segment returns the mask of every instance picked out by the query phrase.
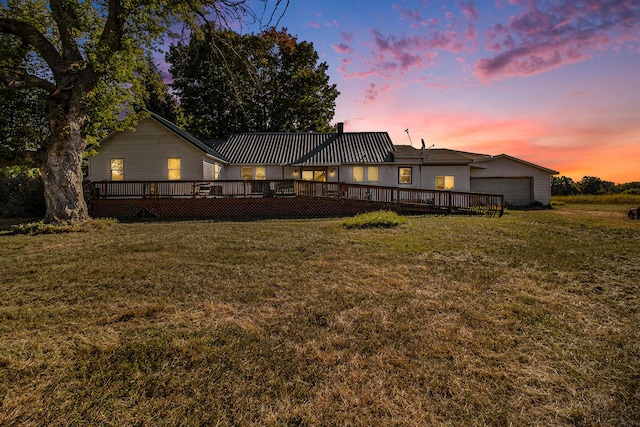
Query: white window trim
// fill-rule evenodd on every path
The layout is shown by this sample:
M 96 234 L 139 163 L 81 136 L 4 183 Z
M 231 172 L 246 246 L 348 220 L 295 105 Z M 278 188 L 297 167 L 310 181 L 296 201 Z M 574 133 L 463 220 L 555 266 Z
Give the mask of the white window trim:
M 398 184 L 405 185 L 410 185 L 412 184 L 413 174 L 412 167 L 398 167 Z M 408 174 L 409 180 L 409 182 L 402 182 L 401 177 L 402 177 L 401 172 L 404 169 L 408 169 L 409 171 L 409 176 Z

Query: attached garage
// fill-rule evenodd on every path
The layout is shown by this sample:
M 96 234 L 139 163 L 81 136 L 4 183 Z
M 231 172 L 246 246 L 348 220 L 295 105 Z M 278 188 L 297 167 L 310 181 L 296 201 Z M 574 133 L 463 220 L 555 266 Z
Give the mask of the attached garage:
M 505 196 L 505 203 L 509 206 L 529 206 L 535 202 L 534 194 L 533 177 L 527 177 L 472 177 L 470 181 L 471 192 L 494 194 L 500 194 Z
M 504 195 L 507 206 L 529 206 L 535 204 L 547 206 L 551 204 L 551 176 L 559 172 L 506 155 L 502 154 L 497 156 L 476 160 L 470 166 L 470 191 L 475 192 Z

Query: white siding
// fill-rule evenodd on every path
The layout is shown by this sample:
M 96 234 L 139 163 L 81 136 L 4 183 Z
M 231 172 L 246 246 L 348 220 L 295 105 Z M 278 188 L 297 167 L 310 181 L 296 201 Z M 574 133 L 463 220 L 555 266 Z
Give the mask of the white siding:
M 398 165 L 395 164 L 391 165 L 378 165 L 378 179 L 379 179 L 377 183 L 370 183 L 373 184 L 383 186 L 391 186 L 395 187 L 398 186 Z M 350 169 L 348 173 L 351 173 Z
M 421 166 L 418 164 L 406 164 L 394 163 L 387 165 L 379 165 L 379 182 L 375 185 L 390 187 L 413 188 L 420 188 L 421 174 Z M 411 184 L 406 183 L 399 184 L 399 168 L 411 168 Z
M 167 180 L 168 174 L 167 158 L 181 158 L 181 180 L 200 180 L 204 179 L 203 168 L 204 154 L 198 149 L 155 122 L 151 119 L 144 119 L 138 125 L 135 131 L 126 131 L 117 133 L 104 140 L 98 150 L 98 154 L 89 159 L 89 179 L 93 181 L 110 180 L 110 158 L 124 158 L 124 179 L 128 181 L 147 180 Z
M 469 167 L 466 165 L 433 166 L 427 165 L 422 167 L 422 179 L 419 188 L 431 190 L 435 189 L 436 181 L 437 176 L 454 176 L 454 189 L 451 191 L 469 192 Z
M 531 178 L 533 193 L 532 197 L 534 202 L 538 202 L 544 205 L 549 205 L 551 201 L 551 175 L 546 171 L 515 160 L 503 157 L 499 157 L 481 164 L 487 167 L 483 169 L 475 168 L 471 169 L 471 179 L 476 178 Z M 475 191 L 472 184 L 471 191 Z

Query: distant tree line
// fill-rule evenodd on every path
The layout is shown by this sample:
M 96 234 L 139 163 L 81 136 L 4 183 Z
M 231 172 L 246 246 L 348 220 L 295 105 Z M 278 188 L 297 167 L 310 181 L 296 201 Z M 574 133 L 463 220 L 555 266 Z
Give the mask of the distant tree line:
M 573 195 L 581 195 L 579 194 L 590 195 L 617 194 L 640 194 L 640 182 L 633 182 L 622 184 L 616 184 L 610 181 L 605 181 L 598 177 L 590 176 L 586 176 L 576 183 L 571 177 L 561 176 L 559 177 L 552 177 L 551 190 L 552 188 L 552 195 L 558 196 Z

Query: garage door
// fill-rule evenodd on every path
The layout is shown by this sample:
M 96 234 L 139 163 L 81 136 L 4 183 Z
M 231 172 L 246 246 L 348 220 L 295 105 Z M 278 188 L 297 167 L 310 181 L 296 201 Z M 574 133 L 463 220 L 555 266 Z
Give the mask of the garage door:
M 471 178 L 470 187 L 472 192 L 495 194 L 501 194 L 505 196 L 505 204 L 515 206 L 528 206 L 532 204 L 534 200 L 533 195 L 532 177 L 510 177 L 508 178 Z

